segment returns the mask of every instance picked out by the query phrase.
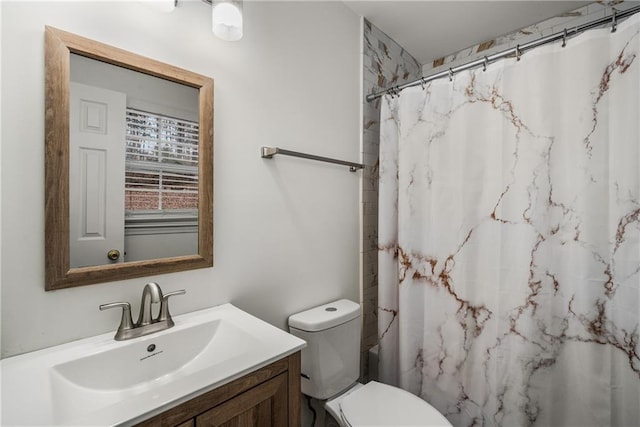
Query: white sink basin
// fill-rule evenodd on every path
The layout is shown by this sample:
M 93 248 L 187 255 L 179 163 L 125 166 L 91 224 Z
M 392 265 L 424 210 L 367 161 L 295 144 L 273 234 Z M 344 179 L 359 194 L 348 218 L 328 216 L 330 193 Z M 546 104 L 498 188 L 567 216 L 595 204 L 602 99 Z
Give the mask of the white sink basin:
M 131 340 L 124 345 L 82 357 L 53 366 L 54 387 L 60 380 L 68 380 L 72 385 L 94 390 L 124 390 L 137 387 L 148 382 L 177 375 L 183 375 L 217 364 L 245 353 L 257 344 L 255 337 L 236 327 L 229 320 L 215 319 L 201 324 L 188 325 L 182 328 L 173 328 L 164 334 L 151 337 L 145 340 Z
M 2 425 L 128 425 L 143 420 L 297 351 L 306 345 L 303 341 L 240 310 L 229 303 L 209 309 L 174 317 L 175 326 L 169 330 L 126 341 L 115 341 L 110 333 L 2 360 Z

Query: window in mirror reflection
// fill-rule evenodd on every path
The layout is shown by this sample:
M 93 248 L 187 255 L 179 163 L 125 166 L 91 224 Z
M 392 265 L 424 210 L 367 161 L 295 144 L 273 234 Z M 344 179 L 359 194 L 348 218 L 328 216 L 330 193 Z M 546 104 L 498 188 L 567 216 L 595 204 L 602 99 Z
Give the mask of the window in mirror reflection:
M 198 90 L 190 87 L 81 56 L 71 54 L 70 106 L 70 234 L 71 268 L 198 254 Z
M 125 171 L 125 236 L 142 226 L 170 227 L 178 230 L 188 228 L 193 233 L 197 232 L 198 170 L 198 123 L 129 108 L 126 114 L 127 125 Z

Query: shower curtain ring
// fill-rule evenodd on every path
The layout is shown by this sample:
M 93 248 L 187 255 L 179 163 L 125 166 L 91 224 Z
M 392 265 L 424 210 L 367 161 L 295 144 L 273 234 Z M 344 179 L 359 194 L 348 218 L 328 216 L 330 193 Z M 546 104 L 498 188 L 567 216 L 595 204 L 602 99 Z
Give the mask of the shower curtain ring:
M 521 53 L 519 44 L 517 44 L 515 49 L 516 57 L 517 61 L 520 61 L 521 57 Z
M 562 41 L 563 39 L 562 46 L 563 48 L 566 47 L 567 33 L 568 35 L 566 27 L 564 30 Z
M 611 33 L 612 33 L 616 32 L 617 28 L 617 10 L 615 9 L 613 9 L 612 20 L 612 24 Z
M 486 71 L 487 70 L 487 66 L 489 61 L 488 62 L 488 57 L 486 56 L 484 56 L 483 67 L 483 71 Z
M 452 68 L 449 68 L 448 75 L 449 73 L 449 81 L 453 81 L 454 72 L 453 72 Z

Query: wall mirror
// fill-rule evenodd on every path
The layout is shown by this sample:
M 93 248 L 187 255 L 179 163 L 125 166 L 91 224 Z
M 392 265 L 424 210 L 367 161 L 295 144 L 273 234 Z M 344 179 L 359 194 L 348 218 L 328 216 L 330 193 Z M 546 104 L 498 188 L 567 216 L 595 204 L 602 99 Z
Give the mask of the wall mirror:
M 50 290 L 213 266 L 213 82 L 211 78 L 50 27 L 45 27 L 45 288 Z

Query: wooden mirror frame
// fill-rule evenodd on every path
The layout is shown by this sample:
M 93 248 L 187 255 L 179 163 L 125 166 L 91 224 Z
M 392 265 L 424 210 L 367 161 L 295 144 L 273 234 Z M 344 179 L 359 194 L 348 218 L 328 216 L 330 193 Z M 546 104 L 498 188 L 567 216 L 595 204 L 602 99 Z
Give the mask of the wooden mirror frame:
M 45 287 L 46 291 L 99 283 L 208 267 L 213 267 L 213 79 L 120 49 L 51 27 L 45 26 Z M 69 97 L 70 53 L 76 54 L 199 89 L 199 127 L 198 254 L 70 269 L 69 178 Z

